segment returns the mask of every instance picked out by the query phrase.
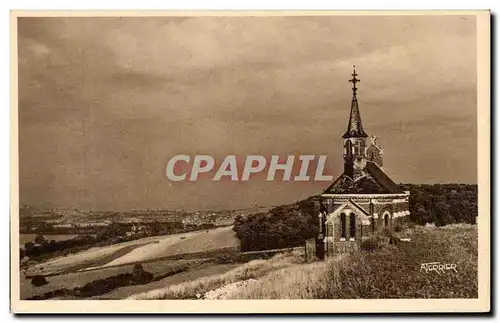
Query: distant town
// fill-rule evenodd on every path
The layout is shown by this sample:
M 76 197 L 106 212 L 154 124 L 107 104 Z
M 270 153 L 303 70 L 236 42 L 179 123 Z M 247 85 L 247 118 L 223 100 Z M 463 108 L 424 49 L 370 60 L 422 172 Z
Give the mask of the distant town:
M 38 208 L 27 205 L 20 205 L 20 248 L 22 265 L 28 265 L 28 259 L 32 262 L 39 262 L 54 256 L 63 255 L 87 249 L 96 246 L 103 246 L 147 237 L 205 230 L 232 225 L 236 217 L 268 211 L 270 207 L 256 207 L 244 209 L 216 211 L 196 211 L 190 212 L 182 210 L 148 210 L 123 212 L 115 211 L 84 211 L 76 209 L 66 209 Z

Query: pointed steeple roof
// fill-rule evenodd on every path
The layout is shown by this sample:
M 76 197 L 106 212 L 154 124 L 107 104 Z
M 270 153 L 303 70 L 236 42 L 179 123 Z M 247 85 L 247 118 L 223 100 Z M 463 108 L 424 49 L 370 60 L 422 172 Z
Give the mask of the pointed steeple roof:
M 368 135 L 364 132 L 361 119 L 357 97 L 357 90 L 356 83 L 362 81 L 356 78 L 357 74 L 355 70 L 355 66 L 353 66 L 353 72 L 352 77 L 354 77 L 348 81 L 353 83 L 353 95 L 352 99 L 351 106 L 349 121 L 346 133 L 342 136 L 343 138 L 364 137 L 368 137 Z

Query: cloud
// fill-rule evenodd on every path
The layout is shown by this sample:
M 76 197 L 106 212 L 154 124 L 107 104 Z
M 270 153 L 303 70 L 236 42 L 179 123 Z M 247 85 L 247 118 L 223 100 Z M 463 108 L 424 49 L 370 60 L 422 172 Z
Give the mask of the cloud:
M 387 169 L 396 181 L 424 182 L 437 181 L 476 182 L 476 77 L 475 22 L 473 17 L 445 16 L 355 16 L 351 17 L 244 17 L 66 18 L 19 18 L 19 68 L 20 172 L 21 201 L 38 205 L 73 206 L 107 209 L 157 207 L 223 208 L 262 204 L 284 203 L 322 190 L 322 184 L 295 185 L 271 184 L 258 181 L 243 185 L 203 183 L 171 187 L 163 175 L 163 168 L 170 157 L 180 153 L 238 154 L 303 153 L 329 153 L 329 168 L 341 172 L 340 137 L 346 125 L 351 96 L 350 85 L 347 81 L 355 63 L 362 81 L 359 91 L 362 118 L 366 129 L 378 133 L 387 152 Z M 443 166 L 435 165 L 435 156 L 453 161 Z M 204 198 L 190 199 L 193 194 L 203 194 Z

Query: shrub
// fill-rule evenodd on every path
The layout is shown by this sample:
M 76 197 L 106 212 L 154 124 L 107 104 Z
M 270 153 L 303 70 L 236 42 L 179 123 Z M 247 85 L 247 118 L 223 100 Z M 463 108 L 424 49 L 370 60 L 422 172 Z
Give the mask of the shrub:
M 44 276 L 40 275 L 36 275 L 32 278 L 31 283 L 34 286 L 42 286 L 46 284 L 48 284 L 48 282 L 45 278 Z
M 370 251 L 378 249 L 380 246 L 380 238 L 374 236 L 366 239 L 361 242 L 361 249 L 365 251 Z
M 45 242 L 45 238 L 41 235 L 37 235 L 34 240 L 36 244 L 43 244 Z
M 144 271 L 143 267 L 141 263 L 138 263 L 134 264 L 133 268 L 133 272 L 136 273 Z
M 26 252 L 28 252 L 32 249 L 34 248 L 34 243 L 30 241 L 26 242 L 24 243 L 26 244 L 24 244 Z

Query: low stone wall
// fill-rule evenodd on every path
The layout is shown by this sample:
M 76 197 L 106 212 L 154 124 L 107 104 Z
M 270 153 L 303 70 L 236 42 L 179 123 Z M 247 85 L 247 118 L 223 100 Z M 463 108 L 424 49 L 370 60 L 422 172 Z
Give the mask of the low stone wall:
M 358 250 L 360 241 L 356 240 L 357 241 L 340 241 L 328 242 L 327 245 L 327 257 L 337 255 L 342 253 L 346 253 Z

